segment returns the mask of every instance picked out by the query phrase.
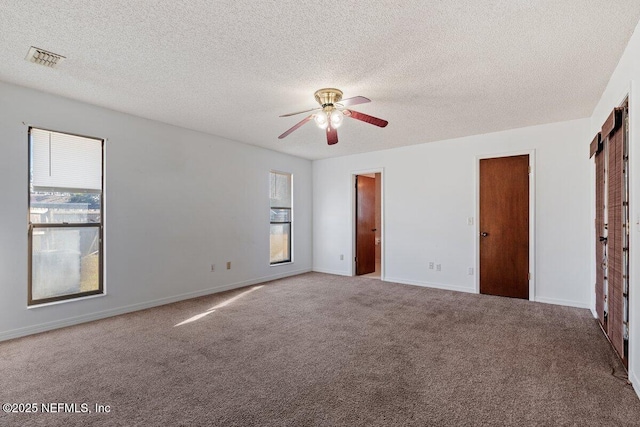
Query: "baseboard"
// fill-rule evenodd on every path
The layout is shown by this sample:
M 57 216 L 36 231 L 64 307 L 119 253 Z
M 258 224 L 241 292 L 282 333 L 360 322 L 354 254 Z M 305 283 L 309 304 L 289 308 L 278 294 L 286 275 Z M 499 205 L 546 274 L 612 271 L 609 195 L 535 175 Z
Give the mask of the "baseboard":
M 633 388 L 637 395 L 640 400 L 640 380 L 637 376 L 634 371 L 630 371 L 632 372 L 629 372 L 629 380 L 631 381 Z
M 591 308 L 589 303 L 585 303 L 569 300 L 550 298 L 540 297 L 536 297 L 534 301 L 544 303 L 565 306 L 574 307 L 578 308 L 591 309 Z
M 328 269 L 323 269 L 313 268 L 312 271 L 315 272 L 330 274 L 335 275 L 346 276 L 350 276 L 350 274 L 348 272 L 332 270 Z
M 460 292 L 471 293 L 475 293 L 475 289 L 460 286 L 428 282 L 424 282 L 405 279 L 385 276 L 383 281 L 417 286 L 447 290 Z
M 79 324 L 133 312 L 190 299 L 261 283 L 306 273 L 311 271 L 311 269 L 302 269 L 279 274 L 271 275 L 245 281 L 228 284 L 206 289 L 177 295 L 102 311 L 39 324 L 7 331 L 0 333 L 0 341 L 4 341 L 25 336 Z

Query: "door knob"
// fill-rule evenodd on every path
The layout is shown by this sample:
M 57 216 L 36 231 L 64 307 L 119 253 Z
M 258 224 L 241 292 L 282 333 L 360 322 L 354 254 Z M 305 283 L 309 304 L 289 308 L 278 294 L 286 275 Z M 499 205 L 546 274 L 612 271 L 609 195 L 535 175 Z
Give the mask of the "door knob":
M 374 232 L 377 231 L 377 228 L 374 228 L 370 231 Z
M 487 237 L 488 235 L 488 233 L 486 232 L 481 232 L 480 235 L 482 237 Z

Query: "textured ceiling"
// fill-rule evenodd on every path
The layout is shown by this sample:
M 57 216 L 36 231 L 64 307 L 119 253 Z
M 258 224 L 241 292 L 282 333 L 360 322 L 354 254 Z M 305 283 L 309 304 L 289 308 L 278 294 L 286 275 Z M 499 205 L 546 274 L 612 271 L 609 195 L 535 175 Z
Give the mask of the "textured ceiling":
M 511 0 L 387 1 L 365 2 L 322 0 L 244 0 L 222 1 L 198 0 L 167 1 L 117 0 L 0 0 L 0 80 L 33 88 L 144 117 L 315 160 L 319 159 L 590 116 L 640 17 L 640 0 Z M 348 97 L 363 95 L 373 101 L 353 108 L 391 122 L 384 130 L 349 118 L 339 130 L 340 144 L 328 147 L 323 132 L 310 122 L 282 141 L 276 137 L 305 116 L 278 118 L 281 114 L 316 107 L 312 92 L 323 87 L 338 87 Z M 67 56 L 58 69 L 49 69 L 23 60 L 31 45 Z

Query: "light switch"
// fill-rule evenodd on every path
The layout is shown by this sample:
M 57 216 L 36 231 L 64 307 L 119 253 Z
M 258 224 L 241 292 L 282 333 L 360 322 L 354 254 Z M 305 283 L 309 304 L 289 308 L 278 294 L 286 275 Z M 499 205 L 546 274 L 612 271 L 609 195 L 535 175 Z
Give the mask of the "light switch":
M 471 226 L 474 224 L 474 218 L 472 217 L 468 217 L 467 222 L 468 225 Z

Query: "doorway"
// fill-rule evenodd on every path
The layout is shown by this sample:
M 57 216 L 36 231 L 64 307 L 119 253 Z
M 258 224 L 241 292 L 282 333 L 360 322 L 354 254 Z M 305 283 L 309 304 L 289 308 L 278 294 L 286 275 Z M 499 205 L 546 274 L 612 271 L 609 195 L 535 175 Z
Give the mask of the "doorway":
M 530 154 L 479 159 L 479 293 L 525 299 L 530 299 Z
M 355 175 L 355 275 L 365 277 L 381 279 L 382 275 L 382 175 L 379 171 L 370 173 Z

